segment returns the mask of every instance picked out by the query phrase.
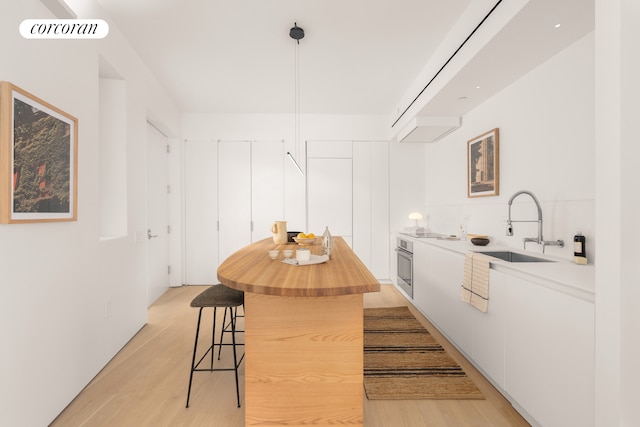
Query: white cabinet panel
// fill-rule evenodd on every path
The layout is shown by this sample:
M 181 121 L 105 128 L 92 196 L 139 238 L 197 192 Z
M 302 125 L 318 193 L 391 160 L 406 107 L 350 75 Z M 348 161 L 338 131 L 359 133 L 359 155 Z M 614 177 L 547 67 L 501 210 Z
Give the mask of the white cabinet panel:
M 222 140 L 218 145 L 218 197 L 219 203 L 218 207 L 219 229 L 219 262 L 223 261 L 230 255 L 239 249 L 251 243 L 251 142 L 239 141 L 227 142 Z
M 507 287 L 508 302 L 506 314 L 506 391 L 544 427 L 594 426 L 594 305 L 590 303 L 515 277 L 509 276 Z
M 473 346 L 472 357 L 479 367 L 499 386 L 504 389 L 505 373 L 505 335 L 506 297 L 507 276 L 491 268 L 490 273 L 489 302 L 488 311 L 484 313 L 478 310 L 472 310 Z
M 352 141 L 309 141 L 306 146 L 307 154 L 307 158 L 340 158 L 351 159 L 353 156 L 352 145 Z
M 251 214 L 253 223 L 252 242 L 260 240 L 271 236 L 271 227 L 274 221 L 287 220 L 284 215 L 284 169 L 283 164 L 285 159 L 284 146 L 282 141 L 270 142 L 257 141 L 252 143 L 251 162 L 252 187 Z
M 353 207 L 352 182 L 352 159 L 330 158 L 309 158 L 307 166 L 308 174 L 307 178 L 308 194 L 308 231 L 321 235 L 327 225 L 334 236 L 352 236 Z
M 217 182 L 217 174 L 214 169 L 217 164 L 217 144 L 213 142 L 197 142 L 187 141 L 184 146 L 185 212 L 185 278 L 186 284 L 200 285 L 205 284 L 212 284 L 217 282 L 218 250 L 217 221 L 218 217 Z
M 439 307 L 434 307 L 438 325 L 444 330 L 446 335 L 462 350 L 468 354 L 472 351 L 472 337 L 471 318 L 474 308 L 461 301 L 460 292 L 464 270 L 464 257 L 446 250 L 433 247 L 430 255 L 432 291 L 436 297 L 436 303 Z

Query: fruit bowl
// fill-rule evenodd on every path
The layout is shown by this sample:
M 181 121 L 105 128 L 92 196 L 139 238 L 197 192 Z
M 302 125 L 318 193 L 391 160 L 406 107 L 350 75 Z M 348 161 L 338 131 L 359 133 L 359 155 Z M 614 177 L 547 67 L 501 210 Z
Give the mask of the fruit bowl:
M 300 245 L 311 245 L 315 243 L 317 239 L 317 237 L 305 238 L 298 237 L 294 237 L 293 240 Z

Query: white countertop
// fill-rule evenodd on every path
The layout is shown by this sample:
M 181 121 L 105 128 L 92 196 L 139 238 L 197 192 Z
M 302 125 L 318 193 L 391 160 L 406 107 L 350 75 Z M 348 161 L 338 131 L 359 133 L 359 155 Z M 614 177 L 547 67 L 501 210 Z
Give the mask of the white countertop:
M 465 240 L 442 240 L 434 238 L 417 238 L 398 233 L 399 237 L 421 244 L 427 244 L 435 246 L 464 255 L 469 252 L 492 251 L 510 251 L 529 255 L 549 260 L 554 262 L 510 262 L 497 259 L 491 262 L 491 268 L 538 284 L 576 297 L 591 302 L 595 302 L 595 268 L 593 264 L 579 265 L 570 260 L 554 257 L 539 253 L 535 253 L 516 249 L 491 243 L 484 247 L 476 246 Z

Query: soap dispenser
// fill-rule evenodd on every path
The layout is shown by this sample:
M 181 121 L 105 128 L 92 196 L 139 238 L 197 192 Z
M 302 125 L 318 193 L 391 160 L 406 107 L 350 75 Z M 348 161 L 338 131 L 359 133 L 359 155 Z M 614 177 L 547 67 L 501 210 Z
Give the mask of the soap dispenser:
M 586 238 L 582 233 L 578 231 L 574 237 L 574 263 L 581 265 L 586 265 L 588 261 L 586 257 Z

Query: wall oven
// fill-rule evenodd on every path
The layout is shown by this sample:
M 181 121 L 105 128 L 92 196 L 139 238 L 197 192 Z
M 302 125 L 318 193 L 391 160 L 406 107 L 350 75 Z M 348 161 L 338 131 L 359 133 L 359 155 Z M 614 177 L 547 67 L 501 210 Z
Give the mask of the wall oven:
M 413 300 L 413 242 L 409 240 L 398 237 L 397 240 L 397 245 L 395 250 L 397 254 L 397 285 Z

